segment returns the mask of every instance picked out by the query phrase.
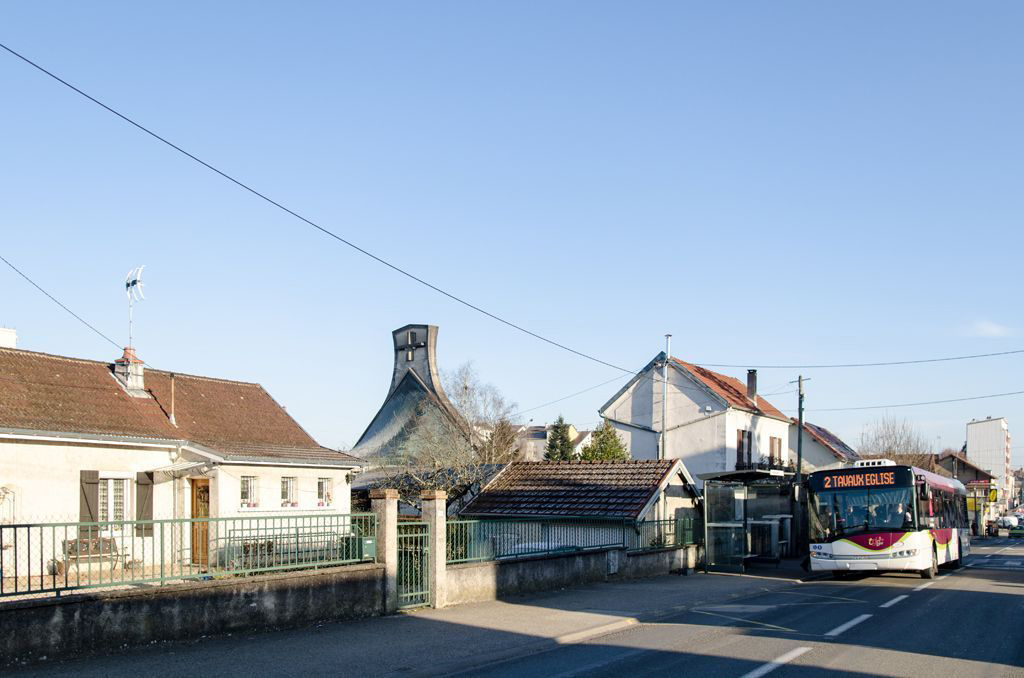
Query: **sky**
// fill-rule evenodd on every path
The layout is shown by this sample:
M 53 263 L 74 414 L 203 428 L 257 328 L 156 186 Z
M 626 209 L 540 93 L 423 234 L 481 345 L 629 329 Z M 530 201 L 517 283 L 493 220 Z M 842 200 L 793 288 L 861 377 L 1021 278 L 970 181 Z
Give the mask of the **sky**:
M 567 1 L 556 3 L 107 3 L 6 3 L 0 6 L 0 42 L 275 200 L 389 262 L 511 322 L 608 363 L 637 370 L 663 349 L 665 333 L 673 333 L 673 355 L 698 364 L 796 365 L 907 360 L 1024 349 L 1019 281 L 1024 189 L 1022 6 L 1016 3 L 616 3 Z M 391 330 L 409 323 L 438 324 L 441 369 L 469 362 L 537 425 L 562 415 L 582 429 L 596 425 L 599 408 L 630 376 L 532 338 L 424 287 L 269 205 L 156 141 L 10 55 L 1 51 L 0 254 L 120 346 L 127 342 L 126 272 L 145 263 L 146 300 L 136 305 L 134 340 L 139 356 L 157 368 L 261 383 L 322 445 L 352 446 L 384 399 L 392 372 Z M 1024 429 L 1024 396 L 885 410 L 825 411 L 1022 391 L 1022 354 L 954 362 L 858 369 L 760 369 L 760 391 L 787 412 L 797 405 L 789 382 L 802 372 L 807 381 L 807 417 L 856 445 L 863 430 L 884 414 L 909 419 L 937 448 L 962 446 L 970 419 L 1005 415 L 1012 433 Z M 18 329 L 19 348 L 110 361 L 120 352 L 0 264 L 0 325 Z M 1024 465 L 1023 431 L 1013 449 L 1015 465 Z M 743 378 L 744 366 L 719 370 Z

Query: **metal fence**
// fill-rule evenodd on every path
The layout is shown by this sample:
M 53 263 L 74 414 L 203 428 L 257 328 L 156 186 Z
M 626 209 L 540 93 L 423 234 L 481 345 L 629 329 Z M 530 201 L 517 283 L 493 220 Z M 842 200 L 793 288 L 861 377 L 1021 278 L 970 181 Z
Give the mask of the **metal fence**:
M 376 517 L 372 514 L 324 514 L 288 516 L 258 516 L 79 523 L 73 522 L 0 525 L 0 597 L 61 593 L 68 590 L 141 584 L 156 584 L 291 569 L 313 568 L 376 560 Z
M 639 523 L 588 519 L 540 520 L 457 520 L 447 522 L 447 560 L 448 564 L 511 559 L 597 549 L 624 548 L 633 552 L 666 548 L 677 548 L 694 543 L 697 536 L 692 517 Z

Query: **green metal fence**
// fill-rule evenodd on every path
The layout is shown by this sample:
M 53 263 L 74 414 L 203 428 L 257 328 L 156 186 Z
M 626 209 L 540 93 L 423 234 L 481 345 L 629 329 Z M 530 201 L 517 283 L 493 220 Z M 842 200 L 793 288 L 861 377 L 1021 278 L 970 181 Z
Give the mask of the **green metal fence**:
M 597 520 L 592 519 L 528 520 L 460 520 L 447 522 L 447 562 L 451 564 L 469 562 L 510 559 L 594 549 L 621 548 L 636 551 L 681 547 L 694 542 L 696 535 L 692 518 L 642 522 Z
M 163 583 L 293 569 L 313 568 L 376 560 L 376 517 L 372 514 L 309 514 L 290 516 L 253 516 L 80 523 L 76 522 L 0 525 L 0 597 L 61 593 L 69 590 L 151 583 Z
M 397 582 L 399 606 L 405 608 L 427 605 L 430 601 L 429 545 L 430 527 L 426 522 L 400 522 L 397 528 L 397 547 L 398 555 Z

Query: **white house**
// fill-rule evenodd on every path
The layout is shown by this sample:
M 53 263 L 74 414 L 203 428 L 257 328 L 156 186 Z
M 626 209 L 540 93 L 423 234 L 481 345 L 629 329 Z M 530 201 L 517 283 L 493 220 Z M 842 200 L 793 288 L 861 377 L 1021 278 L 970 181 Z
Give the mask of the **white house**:
M 146 368 L 130 348 L 113 364 L 0 347 L 0 524 L 65 521 L 85 522 L 206 517 L 348 513 L 350 506 L 350 473 L 362 463 L 349 456 L 321 446 L 258 384 L 174 373 Z
M 667 418 L 662 422 L 663 402 L 662 370 L 667 355 L 663 352 L 656 357 L 600 408 L 599 413 L 614 426 L 634 459 L 659 459 L 659 434 L 664 431 L 664 458 L 681 460 L 692 475 L 764 466 L 782 467 L 790 463 L 789 419 L 756 393 L 756 370 L 749 370 L 746 387 L 737 379 L 673 358 L 668 361 Z
M 845 464 L 850 464 L 861 458 L 857 452 L 829 430 L 817 425 L 805 421 L 802 449 L 802 458 L 805 471 L 810 471 L 829 466 L 841 466 Z M 790 458 L 795 465 L 797 459 L 798 431 L 798 420 L 792 417 L 790 426 L 789 445 Z

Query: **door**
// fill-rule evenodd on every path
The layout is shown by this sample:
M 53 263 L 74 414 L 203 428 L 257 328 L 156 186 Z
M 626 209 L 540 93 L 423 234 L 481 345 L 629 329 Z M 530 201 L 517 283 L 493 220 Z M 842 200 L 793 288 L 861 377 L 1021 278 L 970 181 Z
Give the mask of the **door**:
M 397 573 L 399 606 L 405 608 L 422 606 L 430 604 L 431 585 L 428 559 L 430 530 L 428 524 L 423 522 L 399 522 L 397 527 L 398 565 Z
M 207 520 L 209 513 L 210 496 L 209 479 L 190 479 L 192 495 L 191 549 L 192 563 L 204 566 L 208 565 L 209 533 L 209 524 Z

